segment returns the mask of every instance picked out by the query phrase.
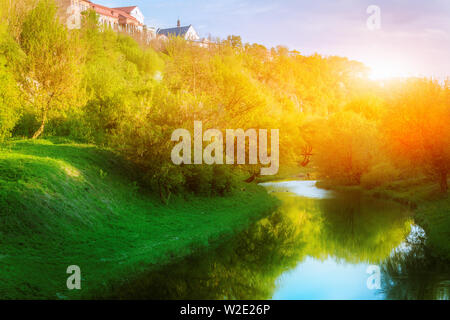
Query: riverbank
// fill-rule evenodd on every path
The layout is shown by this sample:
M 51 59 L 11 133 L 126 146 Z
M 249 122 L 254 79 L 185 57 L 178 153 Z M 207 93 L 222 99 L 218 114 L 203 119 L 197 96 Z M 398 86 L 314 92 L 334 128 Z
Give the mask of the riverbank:
M 263 183 L 280 181 L 285 180 L 317 180 L 317 174 L 315 169 L 311 166 L 304 167 L 294 166 L 281 166 L 278 173 L 276 175 L 268 176 L 260 176 L 256 178 L 257 183 Z
M 268 195 L 264 188 L 249 184 L 228 196 L 211 198 L 186 195 L 172 197 L 168 205 L 162 204 L 158 197 L 138 188 L 139 172 L 129 164 L 110 152 L 90 145 L 68 144 L 57 144 L 43 140 L 34 142 L 26 140 L 7 143 L 0 151 L 0 263 L 0 299 L 81 299 L 97 296 L 115 286 L 119 286 L 128 279 L 186 256 L 195 251 L 215 246 L 270 213 L 279 202 Z M 82 290 L 69 291 L 66 286 L 67 277 L 66 270 L 69 265 L 77 265 L 81 268 Z
M 450 201 L 449 196 L 441 193 L 437 184 L 425 178 L 414 179 L 392 182 L 380 187 L 368 190 L 361 187 L 333 186 L 324 182 L 318 182 L 317 186 L 324 189 L 341 190 L 358 189 L 376 198 L 392 200 L 408 206 L 413 209 L 415 216 L 415 222 L 424 229 L 427 235 L 427 245 L 431 254 L 436 258 L 447 262 L 450 261 Z

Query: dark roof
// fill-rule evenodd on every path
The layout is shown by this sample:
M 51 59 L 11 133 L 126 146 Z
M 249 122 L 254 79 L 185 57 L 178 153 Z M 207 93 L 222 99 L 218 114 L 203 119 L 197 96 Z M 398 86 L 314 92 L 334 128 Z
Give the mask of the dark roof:
M 168 36 L 166 37 L 172 36 L 179 37 L 177 36 L 183 37 L 185 36 L 191 26 L 191 25 L 187 26 L 177 27 L 172 28 L 162 29 L 158 29 L 157 34 Z

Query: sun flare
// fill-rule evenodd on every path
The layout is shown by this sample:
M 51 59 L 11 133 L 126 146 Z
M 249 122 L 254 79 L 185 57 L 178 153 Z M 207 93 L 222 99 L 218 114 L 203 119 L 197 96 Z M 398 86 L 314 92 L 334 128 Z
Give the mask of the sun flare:
M 408 68 L 400 63 L 396 64 L 394 63 L 377 62 L 368 65 L 371 70 L 369 74 L 369 78 L 376 81 L 378 80 L 382 80 L 398 78 L 402 78 L 407 77 L 412 75 L 408 70 Z

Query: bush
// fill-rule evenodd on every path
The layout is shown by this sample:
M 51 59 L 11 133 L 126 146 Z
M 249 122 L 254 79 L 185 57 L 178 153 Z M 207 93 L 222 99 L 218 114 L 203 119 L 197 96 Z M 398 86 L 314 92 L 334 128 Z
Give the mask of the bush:
M 378 164 L 371 168 L 370 171 L 362 175 L 361 180 L 361 186 L 365 188 L 370 189 L 381 186 L 386 183 L 396 180 L 400 176 L 400 172 L 393 165 L 388 162 L 385 162 Z
M 13 136 L 18 137 L 31 137 L 35 131 L 39 128 L 39 122 L 35 115 L 32 113 L 28 113 L 28 112 L 23 114 L 17 122 L 12 132 Z
M 187 166 L 185 170 L 186 183 L 185 187 L 187 190 L 199 195 L 211 196 L 212 188 L 213 172 L 212 167 L 208 166 L 200 166 L 194 165 L 192 166 Z
M 18 89 L 14 79 L 11 74 L 6 71 L 5 68 L 0 66 L 0 141 L 10 136 L 11 132 L 19 118 L 19 108 L 20 106 Z
M 152 76 L 157 72 L 163 70 L 164 64 L 163 60 L 161 59 L 155 51 L 149 48 L 144 50 L 138 44 L 135 40 L 128 36 L 120 35 L 118 38 L 118 43 L 120 50 L 125 56 L 126 60 L 136 65 L 141 72 L 148 74 Z
M 234 175 L 233 171 L 225 166 L 214 166 L 213 169 L 212 183 L 211 184 L 213 192 L 221 196 L 225 195 L 232 192 L 232 190 L 236 187 L 238 183 L 238 179 L 236 175 Z
M 317 131 L 316 142 L 316 150 L 315 162 L 321 177 L 327 180 L 338 184 L 349 185 L 359 185 L 361 182 L 361 177 L 369 172 L 371 168 L 376 162 L 378 153 L 379 153 L 377 132 L 375 123 L 353 112 L 341 112 L 333 115 L 322 124 L 322 129 Z

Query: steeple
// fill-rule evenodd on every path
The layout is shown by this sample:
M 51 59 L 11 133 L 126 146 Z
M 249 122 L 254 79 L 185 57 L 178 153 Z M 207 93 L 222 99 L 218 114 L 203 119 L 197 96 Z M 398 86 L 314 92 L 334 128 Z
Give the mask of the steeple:
M 181 26 L 181 22 L 179 18 L 177 21 L 177 27 L 180 28 Z

